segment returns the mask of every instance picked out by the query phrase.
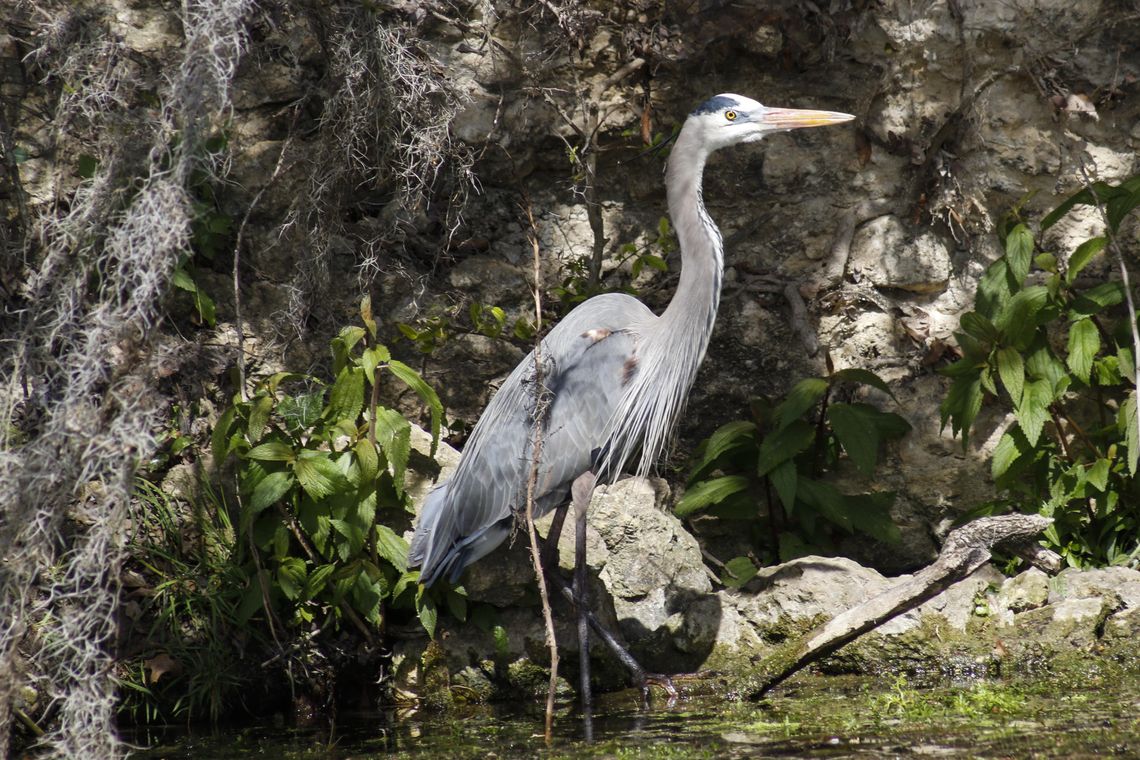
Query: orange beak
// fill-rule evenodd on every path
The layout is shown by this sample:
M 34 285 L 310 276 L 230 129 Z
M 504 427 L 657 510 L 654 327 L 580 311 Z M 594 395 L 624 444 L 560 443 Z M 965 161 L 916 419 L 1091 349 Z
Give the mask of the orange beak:
M 773 108 L 766 108 L 759 122 L 766 127 L 775 130 L 785 130 L 808 127 L 826 126 L 845 122 L 855 119 L 853 115 L 837 112 L 801 109 Z

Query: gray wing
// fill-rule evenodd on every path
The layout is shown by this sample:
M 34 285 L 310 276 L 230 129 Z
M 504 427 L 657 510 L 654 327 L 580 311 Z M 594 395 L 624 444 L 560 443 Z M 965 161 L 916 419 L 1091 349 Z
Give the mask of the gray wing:
M 525 504 L 526 486 L 531 470 L 532 433 L 540 402 L 545 404 L 543 440 L 536 491 L 536 510 L 542 515 L 567 498 L 571 482 L 590 467 L 592 454 L 603 444 L 604 428 L 619 400 L 632 366 L 638 335 L 656 317 L 638 300 L 617 293 L 588 299 L 563 319 L 542 342 L 541 387 L 532 351 L 509 376 L 490 403 L 471 434 L 455 475 L 428 496 L 409 554 L 410 565 L 422 565 L 422 581 L 429 584 L 445 572 L 455 580 L 465 567 L 493 549 L 510 533 L 514 510 Z

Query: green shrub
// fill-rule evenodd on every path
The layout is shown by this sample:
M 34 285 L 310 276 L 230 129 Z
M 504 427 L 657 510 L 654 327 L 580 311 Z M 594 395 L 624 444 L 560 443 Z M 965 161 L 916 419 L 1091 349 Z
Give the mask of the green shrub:
M 1096 183 L 1069 198 L 1043 219 L 1036 237 L 1014 210 L 998 231 L 1005 243 L 1004 255 L 989 267 L 978 284 L 975 310 L 962 316 L 956 337 L 963 357 L 940 371 L 954 380 L 941 407 L 943 427 L 948 422 L 965 447 L 979 411 L 987 398 L 1015 416 L 994 448 L 991 465 L 998 496 L 974 513 L 1020 512 L 1039 513 L 1056 519 L 1045 533 L 1046 542 L 1075 566 L 1126 562 L 1140 553 L 1140 484 L 1136 477 L 1140 446 L 1137 434 L 1134 317 L 1130 320 L 1131 300 L 1120 279 L 1089 282 L 1079 275 L 1112 243 L 1124 218 L 1140 205 L 1140 176 L 1118 185 Z M 1039 236 L 1078 204 L 1099 205 L 1107 223 L 1106 234 L 1082 242 L 1066 259 L 1044 248 Z
M 884 542 L 898 542 L 900 533 L 888 514 L 895 497 L 893 492 L 844 493 L 825 479 L 843 457 L 847 457 L 861 474 L 871 477 L 878 463 L 881 444 L 903 437 L 911 427 L 902 417 L 860 402 L 842 403 L 831 401 L 840 384 L 866 385 L 891 393 L 885 383 L 872 372 L 848 368 L 823 377 L 803 379 L 777 405 L 760 398 L 752 403 L 752 420 L 733 421 L 723 426 L 697 448 L 686 491 L 674 510 L 682 518 L 703 510 L 719 518 L 749 521 L 760 535 L 771 535 L 768 556 L 782 561 L 809 553 L 830 551 L 834 527 L 849 532 L 860 531 Z M 755 563 L 748 557 L 738 557 L 727 562 L 722 581 L 729 586 L 740 586 L 757 573 Z

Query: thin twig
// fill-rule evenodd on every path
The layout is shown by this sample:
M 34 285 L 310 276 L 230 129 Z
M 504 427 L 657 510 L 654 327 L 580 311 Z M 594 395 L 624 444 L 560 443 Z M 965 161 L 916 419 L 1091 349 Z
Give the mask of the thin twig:
M 1133 377 L 1138 388 L 1140 388 L 1140 328 L 1137 324 L 1137 315 L 1128 272 L 1123 253 L 1119 246 L 1105 208 L 1086 169 L 1083 158 L 1078 152 L 1077 157 L 1079 170 L 1084 180 L 1085 186 L 1094 200 L 1097 209 L 1105 225 L 1105 235 L 1109 247 L 1113 253 L 1119 268 L 1126 300 L 1133 344 Z M 1134 388 L 1134 421 L 1137 431 L 1137 440 L 1140 440 L 1140 394 Z
M 534 354 L 535 380 L 534 387 L 535 399 L 531 467 L 527 483 L 526 506 L 526 522 L 532 558 L 541 598 L 551 664 L 545 716 L 545 737 L 548 743 L 552 740 L 553 730 L 554 702 L 556 693 L 558 662 L 557 643 L 537 532 L 534 523 L 534 503 L 543 443 L 542 435 L 546 412 L 546 403 L 542 365 L 541 322 L 542 324 L 540 250 L 538 233 L 529 200 L 524 194 L 523 208 L 530 226 L 529 238 L 533 253 L 535 318 L 536 332 Z

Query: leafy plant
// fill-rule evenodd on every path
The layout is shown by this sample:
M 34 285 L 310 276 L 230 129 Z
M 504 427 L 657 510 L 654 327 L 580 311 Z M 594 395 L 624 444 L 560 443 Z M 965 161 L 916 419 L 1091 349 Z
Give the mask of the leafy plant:
M 128 602 L 124 607 L 124 625 L 145 628 L 145 648 L 121 658 L 116 680 L 122 688 L 121 710 L 136 721 L 153 722 L 176 718 L 193 719 L 207 717 L 216 720 L 238 697 L 251 678 L 232 642 L 237 637 L 258 639 L 257 631 L 239 631 L 238 614 L 241 587 L 245 579 L 240 564 L 241 553 L 227 510 L 206 487 L 198 501 L 183 508 L 156 485 L 140 477 L 132 499 Z
M 871 477 L 878 463 L 881 444 L 903 437 L 911 427 L 902 417 L 862 402 L 833 402 L 837 389 L 844 384 L 865 385 L 891 393 L 879 376 L 862 369 L 845 369 L 823 377 L 803 379 L 777 405 L 761 398 L 752 402 L 752 420 L 733 421 L 721 427 L 698 447 L 685 494 L 675 506 L 675 514 L 684 518 L 701 511 L 724 519 L 747 520 L 769 536 L 769 557 L 785 560 L 811 552 L 830 549 L 834 527 L 849 533 L 858 530 L 884 542 L 898 542 L 900 533 L 888 515 L 895 496 L 892 492 L 845 493 L 825 479 L 844 457 L 864 476 Z M 758 570 L 752 558 L 743 555 L 726 563 L 721 581 L 730 586 L 744 585 Z
M 362 326 L 345 327 L 332 342 L 334 380 L 330 385 L 310 377 L 282 371 L 260 382 L 250 399 L 237 398 L 219 419 L 211 441 L 216 462 L 236 456 L 241 498 L 239 533 L 258 549 L 247 568 L 248 578 L 238 617 L 245 620 L 261 609 L 285 608 L 296 624 L 311 623 L 320 611 L 329 610 L 364 630 L 382 624 L 386 602 L 413 604 L 429 633 L 434 632 L 437 604 L 418 584 L 418 572 L 407 570 L 407 542 L 389 526 L 413 510 L 403 484 L 410 455 L 411 425 L 401 414 L 378 403 L 380 383 L 390 376 L 411 388 L 430 409 L 433 456 L 439 439 L 442 407 L 437 395 L 412 368 L 393 358 L 377 338 L 377 328 L 367 297 L 361 307 Z M 449 608 L 462 614 L 465 607 L 462 589 L 447 590 Z
M 661 217 L 658 222 L 656 239 L 640 247 L 633 243 L 623 244 L 618 251 L 617 269 L 623 269 L 628 262 L 630 266 L 630 277 L 635 280 L 646 267 L 662 272 L 668 272 L 667 256 L 676 250 L 677 246 L 672 228 L 667 217 Z M 560 283 L 552 289 L 552 294 L 561 306 L 564 312 L 593 296 L 605 292 L 624 292 L 637 295 L 636 289 L 629 285 L 612 287 L 601 284 L 592 285 L 590 279 L 590 256 L 583 256 L 572 260 L 565 265 Z
M 1140 553 L 1140 488 L 1136 476 L 1140 446 L 1136 417 L 1135 341 L 1125 305 L 1129 299 L 1120 279 L 1091 282 L 1080 276 L 1097 255 L 1111 245 L 1123 219 L 1140 205 L 1140 176 L 1116 186 L 1099 182 L 1071 196 L 1041 220 L 1042 234 L 1078 204 L 1098 205 L 1108 221 L 1107 233 L 1082 242 L 1065 260 L 1044 248 L 1014 209 L 999 231 L 1005 243 L 1004 255 L 988 268 L 978 285 L 975 310 L 963 315 L 956 337 L 963 357 L 940 371 L 954 380 L 940 408 L 944 427 L 948 422 L 965 447 L 979 411 L 988 398 L 1014 413 L 1015 421 L 1007 427 L 994 450 L 991 465 L 998 496 L 976 512 L 990 513 L 1014 510 L 1054 517 L 1055 523 L 1044 534 L 1049 545 L 1075 566 L 1126 562 Z

